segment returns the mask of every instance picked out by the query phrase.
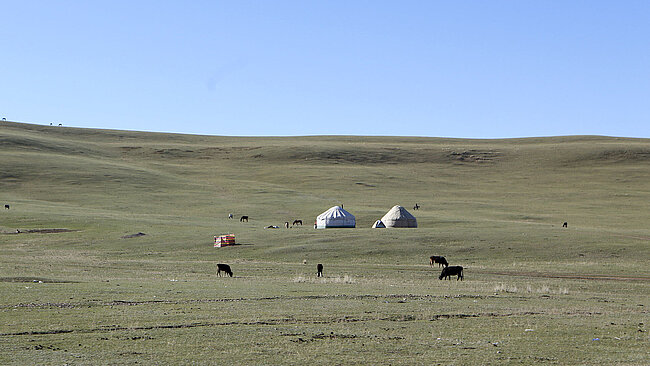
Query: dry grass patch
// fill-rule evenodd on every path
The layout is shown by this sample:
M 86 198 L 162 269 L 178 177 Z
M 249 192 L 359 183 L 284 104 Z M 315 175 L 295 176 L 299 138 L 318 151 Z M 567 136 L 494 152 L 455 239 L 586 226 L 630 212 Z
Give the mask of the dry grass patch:
M 339 276 L 335 277 L 313 277 L 297 276 L 292 279 L 292 282 L 297 283 L 325 283 L 348 284 L 353 284 L 357 282 L 356 279 L 348 275 L 344 275 L 343 277 Z
M 534 287 L 528 283 L 525 288 L 520 288 L 515 285 L 511 285 L 500 283 L 495 285 L 493 289 L 496 292 L 516 293 L 520 292 L 525 293 L 550 294 L 554 294 L 567 295 L 569 292 L 568 288 L 562 287 L 558 287 L 557 289 L 553 289 L 547 285 L 543 285 L 539 287 Z

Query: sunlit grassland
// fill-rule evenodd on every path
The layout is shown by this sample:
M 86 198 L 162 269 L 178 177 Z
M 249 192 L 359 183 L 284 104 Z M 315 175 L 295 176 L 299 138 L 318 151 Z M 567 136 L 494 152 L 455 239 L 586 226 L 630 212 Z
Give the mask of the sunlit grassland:
M 0 125 L 0 202 L 12 205 L 0 215 L 0 363 L 5 364 L 305 364 L 505 364 L 649 364 L 647 329 L 650 285 L 650 144 L 649 140 L 584 136 L 499 140 L 477 140 L 389 137 L 347 137 L 239 138 L 93 130 L 4 123 Z M 340 203 L 357 217 L 357 229 L 314 230 L 312 224 L 317 214 Z M 369 229 L 394 204 L 402 204 L 418 218 L 418 229 Z M 429 255 L 444 255 L 451 264 L 465 267 L 465 281 L 439 281 L 440 268 L 428 266 Z M 234 233 L 241 246 L 213 249 L 213 234 Z M 217 279 L 215 263 L 230 263 L 236 277 Z M 264 229 L 298 218 L 306 224 L 288 229 Z M 27 230 L 66 228 L 71 232 L 26 234 Z M 228 213 L 250 216 L 248 224 L 226 218 Z M 316 263 L 325 264 L 324 279 L 316 278 Z M 124 235 L 139 232 L 147 235 L 123 240 Z M 416 202 L 423 206 L 418 212 L 410 209 Z

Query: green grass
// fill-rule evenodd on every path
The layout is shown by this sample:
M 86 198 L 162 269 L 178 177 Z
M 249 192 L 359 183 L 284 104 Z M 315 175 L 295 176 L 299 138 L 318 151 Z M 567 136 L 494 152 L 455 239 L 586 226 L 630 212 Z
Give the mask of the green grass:
M 650 140 L 585 136 L 495 140 L 476 140 L 396 137 L 323 137 L 261 138 L 200 136 L 64 128 L 2 122 L 0 126 L 0 202 L 12 205 L 0 213 L 0 364 L 307 364 L 606 364 L 645 365 L 650 363 L 647 328 L 650 287 Z M 311 225 L 318 214 L 340 203 L 357 217 L 357 229 L 314 230 Z M 371 225 L 395 204 L 402 204 L 418 218 L 418 229 L 370 229 Z M 465 266 L 465 281 L 438 281 L 439 269 L 428 267 L 429 255 L 444 255 L 452 265 Z M 212 248 L 212 235 L 233 232 L 242 246 Z M 235 278 L 216 278 L 216 263 L 230 263 Z M 306 226 L 289 229 L 263 229 L 299 218 Z M 226 219 L 230 213 L 251 216 L 249 224 Z M 62 233 L 24 233 L 33 229 L 70 228 Z M 325 279 L 315 278 L 315 264 L 325 264 Z M 120 238 L 139 231 L 148 235 L 127 239 Z M 409 210 L 417 201 L 423 207 L 418 211 Z

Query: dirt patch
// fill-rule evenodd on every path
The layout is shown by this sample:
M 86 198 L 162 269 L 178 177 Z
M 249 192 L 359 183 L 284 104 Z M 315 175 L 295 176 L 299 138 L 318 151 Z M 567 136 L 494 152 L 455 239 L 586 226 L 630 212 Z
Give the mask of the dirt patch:
M 441 314 L 430 319 L 410 317 L 406 318 L 400 316 L 380 317 L 370 317 L 358 318 L 345 316 L 335 318 L 313 319 L 279 318 L 255 321 L 206 322 L 200 322 L 181 324 L 164 324 L 145 326 L 129 327 L 117 325 L 93 328 L 40 330 L 8 333 L 0 333 L 2 337 L 10 336 L 41 335 L 71 333 L 98 333 L 122 331 L 133 331 L 163 329 L 182 329 L 202 327 L 243 326 L 276 325 L 299 324 L 329 324 L 345 322 L 359 322 L 382 321 L 402 322 L 405 321 L 420 321 L 450 319 L 478 318 L 483 317 L 503 317 L 520 316 L 536 314 L 542 314 L 544 313 L 523 312 L 521 313 L 506 313 L 502 314 L 496 313 L 456 314 Z M 358 336 L 350 335 L 334 335 L 332 332 L 330 335 L 320 334 L 314 336 L 309 339 L 297 339 L 292 341 L 300 343 L 320 339 L 347 338 L 355 338 Z M 299 333 L 291 333 L 289 334 L 279 334 L 282 336 L 295 336 Z
M 47 278 L 37 277 L 0 277 L 0 282 L 5 282 L 28 283 L 75 283 L 74 281 L 60 280 Z
M 373 300 L 384 299 L 388 300 L 395 299 L 402 301 L 406 299 L 410 300 L 439 299 L 458 299 L 463 298 L 480 299 L 486 297 L 481 295 L 422 295 L 402 294 L 374 295 L 365 294 L 357 295 L 344 295 L 315 295 L 293 296 L 277 296 L 250 298 L 229 298 L 207 299 L 179 300 L 150 300 L 140 301 L 116 300 L 104 302 L 98 301 L 91 301 L 76 303 L 55 304 L 47 303 L 34 303 L 7 305 L 0 305 L 0 309 L 7 308 L 32 308 L 62 307 L 117 306 L 134 306 L 158 304 L 176 304 L 174 305 L 189 304 L 223 303 L 236 302 L 274 301 L 277 300 L 283 301 L 304 300 L 334 299 L 347 300 L 363 300 L 368 299 Z M 347 317 L 337 318 L 336 322 L 344 322 L 357 321 L 358 319 Z M 394 321 L 414 320 L 401 317 L 396 317 Z M 24 277 L 31 282 L 35 277 Z M 392 320 L 388 318 L 384 320 Z
M 77 232 L 80 230 L 76 230 L 61 228 L 52 228 L 50 229 L 16 229 L 15 231 L 11 232 L 3 232 L 3 234 L 23 234 L 36 233 L 47 234 L 58 233 L 73 232 Z
M 605 280 L 628 281 L 641 281 L 650 282 L 650 277 L 638 276 L 627 276 L 605 275 L 598 275 L 588 274 L 584 275 L 578 274 L 560 274 L 552 273 L 530 272 L 518 271 L 520 272 L 504 272 L 480 271 L 481 273 L 506 276 L 527 277 L 556 278 L 563 279 L 597 280 Z

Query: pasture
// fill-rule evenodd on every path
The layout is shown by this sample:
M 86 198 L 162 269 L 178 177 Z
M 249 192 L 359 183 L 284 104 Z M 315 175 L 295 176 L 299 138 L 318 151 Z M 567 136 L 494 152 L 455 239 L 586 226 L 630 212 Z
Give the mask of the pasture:
M 11 205 L 0 212 L 0 365 L 169 364 L 568 364 L 649 365 L 650 255 L 650 140 L 586 136 L 493 140 L 390 137 L 223 137 L 83 129 L 0 122 L 0 203 Z M 316 215 L 339 203 L 357 217 L 357 229 L 312 229 Z M 417 217 L 418 229 L 370 229 L 371 225 L 397 203 Z M 429 266 L 430 255 L 444 255 L 451 265 L 464 266 L 464 281 L 439 281 L 441 268 Z M 212 248 L 213 235 L 235 233 L 239 246 Z M 234 277 L 216 277 L 216 263 L 230 264 Z M 285 230 L 283 224 L 298 219 L 305 223 Z M 324 263 L 324 277 L 316 277 L 317 263 Z

